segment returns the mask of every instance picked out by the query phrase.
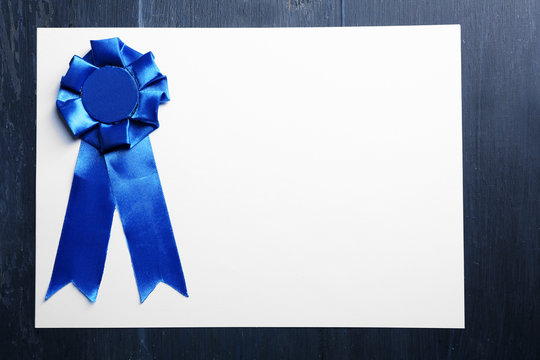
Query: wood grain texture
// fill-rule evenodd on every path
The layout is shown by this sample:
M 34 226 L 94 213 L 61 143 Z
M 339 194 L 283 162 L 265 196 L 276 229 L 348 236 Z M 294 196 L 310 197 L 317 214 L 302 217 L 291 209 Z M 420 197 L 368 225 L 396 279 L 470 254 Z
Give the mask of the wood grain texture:
M 283 358 L 304 359 L 540 359 L 540 3 L 536 0 L 470 0 L 448 1 L 378 0 L 356 1 L 288 0 L 174 1 L 142 0 L 136 1 L 0 0 L 0 355 L 1 359 L 59 358 L 96 359 L 118 358 L 123 359 L 178 358 L 205 359 L 270 359 Z M 109 26 L 238 27 L 444 24 L 457 23 L 462 24 L 462 55 L 466 326 L 465 330 L 396 329 L 175 329 L 34 329 L 35 183 L 35 72 L 36 26 L 58 27 Z

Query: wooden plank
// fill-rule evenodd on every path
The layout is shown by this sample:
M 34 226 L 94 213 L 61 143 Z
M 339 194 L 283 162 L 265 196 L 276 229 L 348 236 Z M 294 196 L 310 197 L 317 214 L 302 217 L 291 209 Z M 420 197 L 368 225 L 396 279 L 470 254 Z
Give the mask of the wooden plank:
M 283 27 L 306 26 L 341 26 L 341 2 L 337 0 L 324 1 L 296 0 L 288 0 L 248 1 L 240 0 L 224 2 L 216 1 L 142 1 L 139 10 L 141 22 L 141 26 L 154 27 Z

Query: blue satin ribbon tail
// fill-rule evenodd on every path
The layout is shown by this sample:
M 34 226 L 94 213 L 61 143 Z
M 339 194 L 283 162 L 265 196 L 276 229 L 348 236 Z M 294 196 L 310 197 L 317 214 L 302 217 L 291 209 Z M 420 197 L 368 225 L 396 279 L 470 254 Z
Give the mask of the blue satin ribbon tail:
M 128 150 L 118 150 L 104 154 L 112 190 L 123 226 L 129 249 L 141 303 L 147 298 L 159 282 L 164 282 L 185 296 L 188 296 L 185 280 L 167 208 L 149 138 L 147 137 L 134 147 Z
M 90 301 L 95 302 L 102 277 L 110 234 L 111 226 L 115 207 L 110 187 L 106 164 L 102 155 L 95 148 L 83 141 L 80 146 L 68 204 L 50 284 L 46 296 L 46 300 L 71 281 Z

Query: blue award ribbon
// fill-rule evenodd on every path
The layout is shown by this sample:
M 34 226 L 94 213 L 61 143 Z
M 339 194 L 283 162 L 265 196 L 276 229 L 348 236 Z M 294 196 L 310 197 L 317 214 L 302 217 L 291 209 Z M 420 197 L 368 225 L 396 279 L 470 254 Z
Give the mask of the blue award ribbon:
M 141 303 L 145 300 L 159 282 L 164 282 L 182 294 L 188 296 L 183 272 L 151 145 L 148 135 L 159 127 L 158 110 L 161 103 L 169 100 L 167 78 L 157 69 L 152 52 L 142 54 L 127 46 L 118 38 L 91 41 L 91 50 L 82 58 L 74 55 L 66 74 L 62 79 L 57 101 L 57 106 L 72 133 L 82 139 L 76 165 L 68 204 L 49 288 L 46 295 L 46 300 L 71 281 L 90 301 L 95 302 L 103 273 L 114 210 L 118 209 L 129 249 Z

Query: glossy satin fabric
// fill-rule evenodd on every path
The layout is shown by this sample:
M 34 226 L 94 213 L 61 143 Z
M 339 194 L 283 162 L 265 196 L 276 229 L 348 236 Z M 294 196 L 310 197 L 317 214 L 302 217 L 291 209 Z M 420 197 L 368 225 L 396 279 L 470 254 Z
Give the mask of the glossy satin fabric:
M 121 150 L 104 154 L 110 179 L 111 186 L 127 240 L 136 279 L 142 303 L 159 282 L 164 282 L 187 297 L 187 292 L 183 273 L 158 173 L 149 139 L 145 137 L 138 145 L 130 150 Z
M 81 142 L 67 209 L 61 235 L 50 285 L 46 295 L 46 300 L 63 287 L 71 282 L 85 295 L 92 301 L 96 300 L 105 262 L 115 204 L 111 190 L 105 159 L 95 148 L 85 142 Z
M 62 77 L 60 89 L 57 100 L 57 107 L 73 134 L 96 148 L 103 153 L 111 151 L 119 147 L 129 148 L 134 146 L 153 131 L 159 127 L 158 116 L 158 109 L 160 104 L 169 100 L 167 78 L 160 72 L 155 63 L 153 54 L 150 52 L 143 55 L 125 45 L 117 38 L 91 41 L 92 50 L 82 58 L 74 56 L 71 61 L 66 75 Z M 104 67 L 120 67 L 128 72 L 134 79 L 137 85 L 138 97 L 138 104 L 134 112 L 121 121 L 110 124 L 108 119 L 94 119 L 88 113 L 83 103 L 83 85 L 93 72 Z M 122 92 L 114 92 L 115 96 L 122 95 Z
M 145 300 L 159 282 L 167 283 L 183 295 L 188 296 L 184 277 L 148 134 L 159 127 L 157 115 L 159 104 L 169 100 L 167 78 L 159 72 L 151 52 L 143 55 L 128 47 L 117 38 L 91 41 L 92 50 L 83 58 L 73 57 L 68 71 L 62 79 L 57 102 L 57 107 L 74 135 L 82 139 L 58 250 L 46 300 L 71 281 L 93 303 L 96 299 L 104 268 L 114 209 L 118 209 L 128 244 L 141 303 Z M 123 90 L 118 87 L 122 82 L 127 85 Z

